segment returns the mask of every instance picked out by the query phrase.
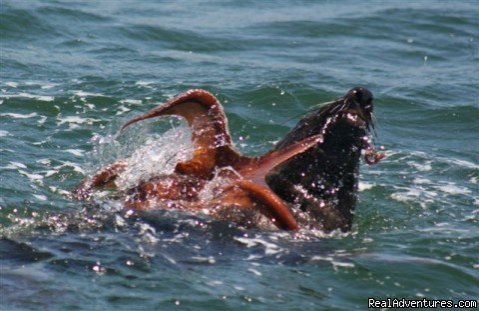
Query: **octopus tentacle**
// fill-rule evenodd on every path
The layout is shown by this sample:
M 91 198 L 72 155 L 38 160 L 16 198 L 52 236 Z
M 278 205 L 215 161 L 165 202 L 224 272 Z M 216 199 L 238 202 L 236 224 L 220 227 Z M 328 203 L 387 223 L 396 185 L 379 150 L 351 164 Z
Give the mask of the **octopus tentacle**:
M 278 228 L 288 230 L 296 230 L 300 228 L 292 212 L 282 199 L 277 196 L 271 189 L 249 180 L 241 180 L 235 183 L 235 184 L 245 192 L 255 202 L 262 203 L 262 208 L 259 210 L 266 216 L 272 220 L 272 221 Z
M 278 150 L 273 150 L 260 157 L 253 163 L 246 165 L 239 170 L 240 174 L 246 179 L 250 179 L 256 183 L 263 185 L 266 185 L 265 177 L 274 168 L 286 162 L 292 158 L 306 151 L 314 146 L 316 146 L 322 142 L 322 135 L 318 134 L 309 137 Z
M 213 94 L 204 90 L 194 89 L 181 94 L 166 103 L 154 108 L 147 112 L 130 120 L 122 126 L 122 130 L 130 125 L 139 121 L 160 116 L 173 115 L 183 117 L 187 122 L 191 129 L 194 146 L 193 159 L 179 163 L 176 168 L 177 173 L 193 175 L 205 178 L 211 178 L 215 167 L 220 167 L 237 163 L 249 162 L 249 158 L 241 155 L 234 149 L 228 129 L 227 120 L 221 104 Z
M 77 199 L 85 199 L 89 198 L 94 188 L 108 187 L 113 188 L 117 186 L 113 183 L 118 176 L 118 175 L 126 169 L 127 165 L 126 161 L 122 160 L 119 160 L 97 171 L 92 177 L 81 182 L 73 192 L 73 196 Z

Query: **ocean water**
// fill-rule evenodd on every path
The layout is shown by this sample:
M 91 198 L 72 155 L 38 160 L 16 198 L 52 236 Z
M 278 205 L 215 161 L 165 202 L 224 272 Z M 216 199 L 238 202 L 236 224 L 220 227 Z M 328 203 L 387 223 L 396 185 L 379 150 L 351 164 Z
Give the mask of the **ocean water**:
M 68 1 L 0 0 L 0 310 L 366 310 L 369 298 L 479 299 L 479 80 L 479 5 L 474 1 Z M 188 144 L 187 128 L 170 120 L 144 122 L 118 136 L 117 131 L 123 122 L 190 88 L 203 88 L 216 94 L 224 104 L 233 137 L 239 149 L 248 154 L 262 154 L 293 127 L 302 114 L 316 104 L 334 99 L 359 84 L 374 92 L 377 123 L 377 144 L 385 146 L 387 157 L 376 166 L 362 165 L 359 198 L 353 231 L 348 234 L 327 234 L 303 230 L 297 233 L 248 230 L 199 216 L 169 211 L 139 213 L 124 211 L 113 201 L 100 198 L 86 204 L 69 198 L 70 190 L 96 168 L 131 153 L 149 163 L 157 154 L 179 154 Z

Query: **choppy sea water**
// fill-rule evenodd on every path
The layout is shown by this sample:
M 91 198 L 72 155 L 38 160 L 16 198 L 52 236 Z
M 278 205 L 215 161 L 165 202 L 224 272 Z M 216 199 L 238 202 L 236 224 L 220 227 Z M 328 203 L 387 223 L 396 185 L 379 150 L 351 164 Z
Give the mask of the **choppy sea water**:
M 475 1 L 390 1 L 380 2 L 250 1 L 0 1 L 0 310 L 337 310 L 366 309 L 368 298 L 478 299 L 479 287 L 479 128 L 478 71 L 479 7 Z M 224 103 L 232 134 L 239 149 L 248 154 L 265 153 L 311 106 L 339 97 L 356 84 L 368 87 L 376 96 L 377 142 L 387 149 L 387 158 L 375 166 L 362 165 L 359 201 L 352 233 L 344 235 L 305 231 L 297 233 L 248 230 L 195 215 L 161 211 L 138 213 L 123 211 L 112 201 L 99 199 L 90 203 L 72 201 L 67 194 L 76 184 L 96 168 L 128 153 L 152 158 L 160 152 L 178 154 L 187 146 L 187 128 L 170 121 L 146 122 L 116 137 L 122 122 L 190 88 L 203 88 L 212 92 Z

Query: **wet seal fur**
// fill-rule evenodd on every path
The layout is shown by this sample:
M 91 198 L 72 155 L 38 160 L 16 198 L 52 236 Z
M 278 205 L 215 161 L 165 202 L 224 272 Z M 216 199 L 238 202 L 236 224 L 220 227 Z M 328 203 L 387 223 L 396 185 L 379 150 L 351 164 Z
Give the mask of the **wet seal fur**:
M 128 121 L 121 130 L 138 121 L 156 117 L 173 115 L 183 117 L 191 128 L 194 151 L 191 159 L 177 163 L 173 174 L 142 181 L 135 187 L 119 194 L 125 208 L 144 210 L 163 208 L 174 208 L 207 213 L 213 218 L 232 221 L 247 227 L 276 228 L 291 230 L 296 230 L 302 227 L 319 228 L 328 231 L 339 229 L 345 231 L 350 230 L 357 196 L 360 154 L 364 150 L 366 164 L 375 164 L 385 156 L 375 151 L 369 134 L 372 126 L 373 97 L 370 91 L 361 87 L 355 87 L 344 96 L 307 113 L 291 131 L 269 152 L 259 157 L 244 156 L 234 148 L 228 129 L 226 117 L 221 104 L 210 92 L 198 89 L 190 90 L 151 110 Z M 85 180 L 74 190 L 74 198 L 85 199 L 90 197 L 94 189 L 115 186 L 115 179 L 126 169 L 127 161 L 120 160 L 97 171 L 92 177 Z M 200 194 L 212 179 L 219 176 L 226 182 L 213 186 L 211 198 L 206 199 Z

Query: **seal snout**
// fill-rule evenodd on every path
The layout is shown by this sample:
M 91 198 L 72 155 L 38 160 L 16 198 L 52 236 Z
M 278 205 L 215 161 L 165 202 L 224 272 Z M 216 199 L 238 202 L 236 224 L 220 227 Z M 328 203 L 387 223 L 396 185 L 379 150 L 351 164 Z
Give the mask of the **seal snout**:
M 350 116 L 356 116 L 349 122 L 358 125 L 362 123 L 367 127 L 371 126 L 371 122 L 373 110 L 373 96 L 371 92 L 367 89 L 363 87 L 356 87 L 347 92 L 347 93 L 344 97 L 344 101 L 346 104 L 347 110 Z

